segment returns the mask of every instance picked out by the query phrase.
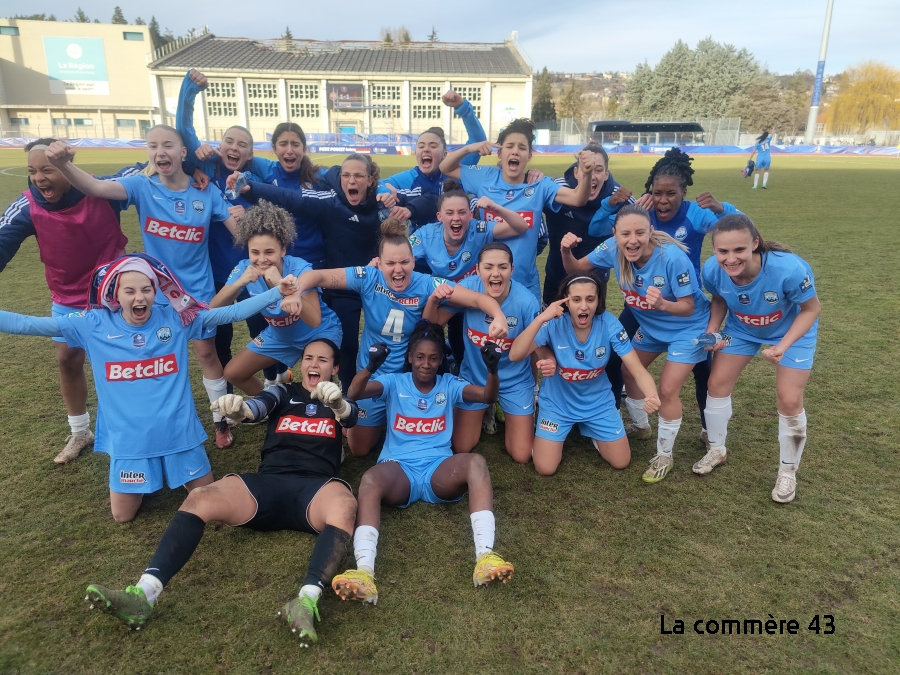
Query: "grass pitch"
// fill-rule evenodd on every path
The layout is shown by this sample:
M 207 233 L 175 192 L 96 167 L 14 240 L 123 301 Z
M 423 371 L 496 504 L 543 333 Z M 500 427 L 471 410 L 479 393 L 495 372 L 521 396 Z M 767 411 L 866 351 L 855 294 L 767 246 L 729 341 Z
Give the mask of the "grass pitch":
M 151 624 L 136 634 L 85 606 L 84 589 L 90 582 L 120 587 L 136 582 L 185 492 L 166 490 L 148 499 L 134 522 L 117 526 L 109 514 L 106 455 L 89 453 L 63 468 L 51 463 L 68 432 L 50 339 L 0 335 L 0 598 L 0 673 L 410 673 L 537 672 L 582 673 L 894 673 L 900 660 L 900 510 L 898 348 L 898 254 L 892 214 L 900 171 L 898 159 L 776 156 L 768 190 L 753 191 L 739 173 L 745 158 L 698 158 L 692 196 L 705 189 L 749 214 L 767 237 L 789 245 L 812 265 L 822 306 L 819 348 L 806 400 L 810 434 L 793 505 L 777 505 L 768 497 L 779 465 L 773 367 L 757 358 L 735 390 L 728 463 L 704 479 L 691 474 L 690 465 L 703 454 L 692 384 L 684 389 L 685 421 L 676 444 L 674 471 L 661 483 L 647 486 L 639 478 L 655 449 L 654 441 L 633 443 L 633 463 L 622 472 L 608 468 L 585 440 L 573 433 L 557 476 L 544 479 L 507 458 L 500 436 L 484 437 L 478 449 L 488 460 L 495 488 L 498 550 L 516 564 L 516 578 L 505 587 L 472 588 L 474 558 L 466 503 L 384 510 L 378 565 L 379 605 L 373 608 L 341 602 L 328 592 L 321 602 L 320 645 L 304 651 L 275 614 L 303 578 L 314 538 L 291 532 L 263 534 L 211 524 L 195 555 L 162 595 Z M 30 239 L 0 277 L 0 308 L 48 316 L 50 302 L 34 239 Z M 263 428 L 240 429 L 234 448 L 223 452 L 208 444 L 215 474 L 256 469 Z M 0 151 L 0 204 L 7 205 L 25 188 L 24 152 Z M 618 180 L 638 193 L 655 156 L 612 156 L 611 169 Z M 143 158 L 142 152 L 81 150 L 76 161 L 99 175 Z M 726 620 L 776 620 L 774 634 L 723 634 Z M 537 157 L 531 165 L 556 177 L 570 164 L 566 157 Z M 347 461 L 342 474 L 354 487 L 375 456 Z M 378 158 L 385 175 L 412 165 L 409 157 Z M 211 428 L 198 368 L 193 369 L 198 411 Z M 133 209 L 122 218 L 133 249 L 141 243 Z M 661 634 L 661 615 L 669 632 L 682 620 L 685 634 Z M 793 618 L 800 628 L 792 635 L 780 624 Z M 612 312 L 622 306 L 618 292 L 610 292 Z M 247 331 L 239 326 L 233 348 L 239 349 Z M 819 633 L 808 628 L 818 615 Z

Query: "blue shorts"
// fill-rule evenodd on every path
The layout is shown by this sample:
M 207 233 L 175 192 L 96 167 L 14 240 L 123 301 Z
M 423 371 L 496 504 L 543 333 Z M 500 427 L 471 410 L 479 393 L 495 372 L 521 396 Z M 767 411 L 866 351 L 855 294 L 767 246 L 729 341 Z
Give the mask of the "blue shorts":
M 691 337 L 684 336 L 670 342 L 664 342 L 653 338 L 646 334 L 644 330 L 639 327 L 631 341 L 632 347 L 641 351 L 651 353 L 660 353 L 665 352 L 668 361 L 679 363 L 695 364 L 704 361 L 708 358 L 708 354 L 703 347 L 691 344 Z
M 146 494 L 163 489 L 163 477 L 170 488 L 176 488 L 205 475 L 211 471 L 211 466 L 203 445 L 195 448 L 168 455 L 148 458 L 120 459 L 111 458 L 109 486 L 111 491 L 119 493 L 131 493 Z
M 770 158 L 765 159 L 757 159 L 755 166 L 755 170 L 766 170 L 770 168 Z
M 51 317 L 59 317 L 74 313 L 86 311 L 82 308 L 80 309 L 55 303 L 52 303 L 51 308 Z M 65 337 L 54 337 L 51 339 L 55 342 L 66 343 Z
M 499 395 L 499 401 L 501 408 L 505 414 L 512 415 L 532 415 L 534 411 L 534 383 L 528 383 L 511 390 L 504 390 L 501 382 L 501 389 Z M 457 409 L 464 410 L 483 410 L 487 408 L 489 404 L 463 401 L 456 406 Z
M 810 370 L 813 365 L 817 339 L 815 334 L 811 335 L 812 330 L 788 348 L 777 365 L 800 370 Z M 723 329 L 730 338 L 730 343 L 718 353 L 754 356 L 760 352 L 764 344 L 775 344 L 780 340 L 774 338 L 771 343 L 762 343 L 736 336 L 727 333 L 727 324 Z
M 452 503 L 459 501 L 463 495 L 455 499 L 445 500 L 438 497 L 434 492 L 431 486 L 431 477 L 441 463 L 452 455 L 435 458 L 431 457 L 412 460 L 401 460 L 387 459 L 383 462 L 396 462 L 405 473 L 410 483 L 410 494 L 407 503 L 398 508 L 406 508 L 418 501 L 435 504 Z
M 609 442 L 617 440 L 625 436 L 624 424 L 618 410 L 612 405 L 606 410 L 598 414 L 591 415 L 589 420 L 580 415 L 576 418 L 569 413 L 564 413 L 555 408 L 544 396 L 542 391 L 539 400 L 539 413 L 534 436 L 551 441 L 564 442 L 573 426 L 577 423 L 582 436 L 604 442 Z
M 316 332 L 299 342 L 287 343 L 281 340 L 277 329 L 268 325 L 259 335 L 248 343 L 246 348 L 254 353 L 271 358 L 290 367 L 296 364 L 300 359 L 307 344 L 314 340 L 321 338 L 327 338 L 339 346 L 342 341 L 342 332 L 339 327 L 335 330 Z

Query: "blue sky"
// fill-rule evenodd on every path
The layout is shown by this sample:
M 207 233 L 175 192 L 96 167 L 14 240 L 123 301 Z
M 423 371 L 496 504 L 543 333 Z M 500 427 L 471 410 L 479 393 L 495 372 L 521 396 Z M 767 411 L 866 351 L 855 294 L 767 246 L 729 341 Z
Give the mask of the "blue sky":
M 218 36 L 277 38 L 289 24 L 295 38 L 378 40 L 380 27 L 406 25 L 415 40 L 425 40 L 434 25 L 441 41 L 498 42 L 517 29 L 520 43 L 535 66 L 569 72 L 631 70 L 642 60 L 654 64 L 680 38 L 692 46 L 706 36 L 750 50 L 760 62 L 774 72 L 789 73 L 801 68 L 815 71 L 827 0 L 759 0 L 750 3 L 731 0 L 633 0 L 614 2 L 607 0 L 569 0 L 562 2 L 523 0 L 514 3 L 461 0 L 454 2 L 423 2 L 419 0 L 320 2 L 273 0 L 220 3 L 222 10 L 211 12 L 212 2 L 190 3 L 178 0 L 92 2 L 88 0 L 39 0 L 28 5 L 28 10 L 54 13 L 59 19 L 72 17 L 78 2 L 90 18 L 108 22 L 115 4 L 120 4 L 129 22 L 139 15 L 149 22 L 151 10 L 163 28 L 168 27 L 177 35 L 205 24 Z M 836 0 L 825 72 L 834 73 L 867 59 L 880 60 L 900 68 L 900 0 Z M 247 8 L 248 12 L 232 11 L 232 7 Z

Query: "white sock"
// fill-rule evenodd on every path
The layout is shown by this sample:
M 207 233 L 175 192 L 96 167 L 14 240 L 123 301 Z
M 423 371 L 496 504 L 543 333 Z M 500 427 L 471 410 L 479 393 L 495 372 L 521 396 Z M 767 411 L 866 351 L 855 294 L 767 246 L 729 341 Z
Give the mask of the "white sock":
M 645 399 L 636 400 L 626 396 L 625 403 L 631 419 L 635 426 L 642 428 L 648 428 L 650 425 L 648 415 L 643 408 L 645 401 Z
M 89 430 L 90 426 L 90 416 L 88 412 L 84 413 L 85 414 L 74 416 L 68 415 L 68 421 L 70 429 L 73 434 Z
M 208 379 L 204 377 L 202 381 L 211 403 L 216 401 L 227 394 L 227 381 L 224 377 L 214 380 Z M 222 416 L 220 413 L 213 411 L 213 418 L 214 422 L 218 422 L 222 420 Z
M 657 453 L 671 457 L 673 452 L 674 443 L 682 422 L 682 418 L 675 420 L 669 420 L 659 417 L 658 426 Z
M 754 179 L 753 186 L 755 189 L 758 185 L 759 179 L 759 175 L 758 173 L 754 173 Z
M 288 374 L 289 371 L 285 371 L 282 373 L 277 373 L 275 382 L 278 383 L 283 383 L 287 380 Z
M 486 510 L 471 513 L 470 518 L 472 526 L 476 555 L 476 562 L 483 554 L 493 550 L 495 531 L 495 518 L 492 511 Z
M 270 380 L 266 377 L 264 380 L 264 388 L 266 388 L 274 385 L 278 383 L 277 380 Z
M 786 471 L 795 472 L 799 466 L 807 438 L 807 421 L 805 410 L 797 415 L 787 416 L 779 414 L 780 471 Z
M 158 597 L 163 592 L 163 584 L 159 579 L 152 575 L 144 573 L 140 578 L 136 585 L 143 590 L 144 593 L 149 604 L 154 605 Z
M 767 183 L 769 172 L 767 171 L 765 171 L 763 175 L 763 185 L 764 187 L 768 184 Z
M 724 448 L 726 439 L 728 422 L 732 415 L 732 407 L 731 396 L 720 398 L 714 397 L 708 394 L 704 414 L 706 421 L 708 440 L 711 448 L 716 447 Z
M 358 568 L 374 575 L 375 563 L 379 534 L 378 530 L 371 526 L 362 525 L 356 528 L 354 534 L 354 555 L 356 559 Z
M 316 600 L 320 597 L 322 593 L 322 589 L 317 585 L 311 584 L 306 585 L 302 586 L 299 592 L 299 597 L 303 597 L 305 596 L 310 598 Z

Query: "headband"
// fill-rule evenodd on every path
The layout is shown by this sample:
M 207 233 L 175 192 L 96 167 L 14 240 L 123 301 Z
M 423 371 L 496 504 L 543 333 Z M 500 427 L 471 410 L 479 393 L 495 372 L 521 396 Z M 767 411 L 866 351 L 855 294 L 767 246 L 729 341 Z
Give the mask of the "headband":
M 593 283 L 596 285 L 598 285 L 597 279 L 587 276 L 578 276 L 571 279 L 566 285 L 566 289 L 574 283 L 581 281 L 585 281 Z

